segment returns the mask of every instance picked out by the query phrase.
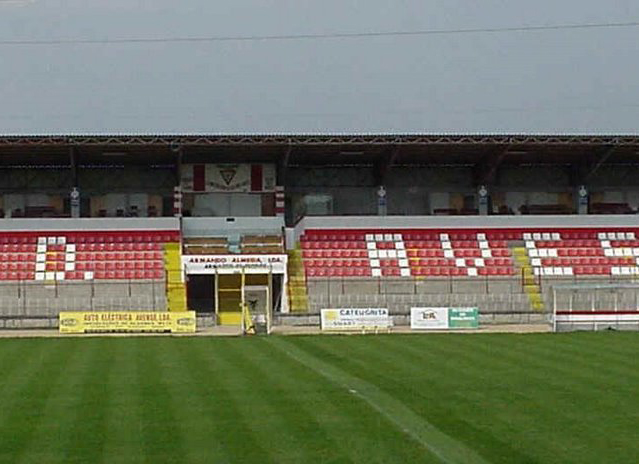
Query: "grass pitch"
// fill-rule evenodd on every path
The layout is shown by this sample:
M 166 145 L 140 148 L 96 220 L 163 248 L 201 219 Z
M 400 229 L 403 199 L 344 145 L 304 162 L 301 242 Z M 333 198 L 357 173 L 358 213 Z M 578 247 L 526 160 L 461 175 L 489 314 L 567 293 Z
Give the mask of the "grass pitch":
M 39 339 L 0 339 L 0 463 L 27 463 L 190 463 L 283 463 L 340 462 L 385 463 L 639 463 L 639 333 L 584 333 L 580 334 L 319 336 L 254 338 L 170 338 L 160 337 Z

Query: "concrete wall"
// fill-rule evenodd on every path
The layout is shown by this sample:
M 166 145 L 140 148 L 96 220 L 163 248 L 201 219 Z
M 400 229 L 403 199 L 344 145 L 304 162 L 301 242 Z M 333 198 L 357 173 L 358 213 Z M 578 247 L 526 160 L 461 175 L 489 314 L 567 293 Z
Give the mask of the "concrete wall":
M 202 218 L 186 217 L 182 219 L 182 230 L 184 237 L 197 237 L 216 236 L 234 234 L 272 234 L 277 235 L 281 234 L 284 226 L 283 218 L 279 217 L 216 217 Z
M 11 219 L 0 219 L 0 231 L 13 232 L 25 231 L 30 232 L 37 230 L 50 232 L 57 231 L 104 231 L 111 230 L 115 231 L 120 230 L 124 231 L 129 230 L 179 230 L 180 226 L 180 221 L 176 218 L 87 218 L 75 219 L 59 218 L 51 219 L 41 218 L 19 219 L 15 218 Z
M 60 282 L 55 285 L 44 285 L 38 282 L 4 283 L 0 284 L 0 317 L 56 317 L 60 311 L 95 311 L 104 310 L 115 311 L 119 310 L 134 311 L 140 310 L 153 311 L 167 310 L 164 281 L 111 281 L 109 282 Z
M 372 279 L 311 279 L 307 283 L 310 312 L 317 312 L 324 308 L 337 307 L 387 307 L 395 314 L 408 314 L 412 306 L 443 306 L 478 307 L 481 312 L 499 313 L 510 312 L 531 312 L 528 296 L 524 294 L 519 278 L 491 278 L 483 279 L 461 278 L 457 279 L 443 278 L 434 278 L 422 280 L 407 278 L 388 279 L 384 278 Z

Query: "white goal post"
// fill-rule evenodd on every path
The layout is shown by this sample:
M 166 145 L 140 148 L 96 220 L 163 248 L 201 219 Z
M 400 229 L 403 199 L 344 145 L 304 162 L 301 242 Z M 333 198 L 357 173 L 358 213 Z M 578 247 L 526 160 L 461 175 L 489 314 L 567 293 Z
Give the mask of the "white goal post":
M 622 330 L 639 330 L 639 283 L 626 282 L 624 283 L 588 283 L 561 285 L 555 285 L 552 289 L 552 326 L 554 332 L 581 330 L 603 330 L 607 329 Z

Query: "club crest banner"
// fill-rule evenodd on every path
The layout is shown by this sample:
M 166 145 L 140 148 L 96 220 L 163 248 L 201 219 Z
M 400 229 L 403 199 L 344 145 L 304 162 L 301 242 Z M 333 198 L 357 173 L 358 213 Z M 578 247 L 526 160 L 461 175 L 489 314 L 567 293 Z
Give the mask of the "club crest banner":
M 271 164 L 184 164 L 182 168 L 181 186 L 184 192 L 235 192 L 239 193 L 260 192 L 271 192 L 275 190 L 276 177 L 275 166 Z

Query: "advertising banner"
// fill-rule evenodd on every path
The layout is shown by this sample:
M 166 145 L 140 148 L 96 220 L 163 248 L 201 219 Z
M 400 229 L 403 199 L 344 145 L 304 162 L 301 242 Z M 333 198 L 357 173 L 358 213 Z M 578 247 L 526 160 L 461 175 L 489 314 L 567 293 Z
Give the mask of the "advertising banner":
M 479 314 L 477 308 L 449 308 L 448 312 L 449 320 L 449 328 L 452 329 L 465 329 L 463 328 L 476 329 L 479 325 Z
M 73 311 L 71 312 L 60 312 L 59 319 L 59 331 L 66 334 L 81 333 L 131 332 L 160 332 L 183 333 L 192 333 L 196 331 L 196 315 L 194 311 L 176 312 L 130 311 L 103 311 L 85 312 Z
M 388 329 L 392 326 L 392 320 L 390 317 L 388 309 L 384 308 L 345 308 L 341 309 L 321 309 L 321 330 L 326 331 L 350 331 L 348 330 L 358 331 Z
M 182 261 L 186 274 L 215 274 L 234 273 L 239 272 L 243 269 L 248 273 L 269 273 L 284 274 L 286 271 L 287 260 L 288 256 L 284 254 L 278 255 L 262 255 L 234 254 L 232 255 L 182 255 Z
M 423 330 L 446 329 L 475 329 L 479 327 L 479 314 L 477 308 L 454 308 L 432 307 L 424 307 L 422 308 L 416 307 L 411 309 L 411 329 Z
M 448 318 L 448 308 L 422 307 L 424 308 L 411 308 L 411 329 L 423 329 L 427 330 L 446 329 L 449 327 Z

